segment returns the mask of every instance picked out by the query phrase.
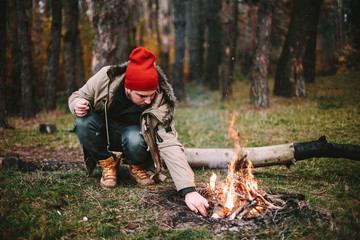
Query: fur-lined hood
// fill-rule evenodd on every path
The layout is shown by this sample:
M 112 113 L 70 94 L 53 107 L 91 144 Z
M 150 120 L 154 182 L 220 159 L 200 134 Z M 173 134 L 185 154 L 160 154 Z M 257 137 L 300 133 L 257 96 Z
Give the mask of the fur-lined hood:
M 165 124 L 166 124 L 170 123 L 173 119 L 175 114 L 175 108 L 177 103 L 177 99 L 176 98 L 172 87 L 168 81 L 168 79 L 162 69 L 158 66 L 156 66 L 156 68 L 158 75 L 158 84 L 159 88 L 158 91 L 163 93 L 163 96 L 166 104 L 168 104 L 168 110 L 163 119 L 158 119 L 161 121 Z M 107 74 L 110 80 L 111 81 L 112 81 L 118 76 L 125 74 L 128 65 L 130 61 L 117 65 L 113 65 L 107 70 Z

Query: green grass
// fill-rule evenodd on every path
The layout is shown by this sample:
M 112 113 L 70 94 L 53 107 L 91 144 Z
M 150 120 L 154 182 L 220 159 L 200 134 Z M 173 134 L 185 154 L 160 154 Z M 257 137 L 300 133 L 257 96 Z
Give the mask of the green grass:
M 200 225 L 185 229 L 173 229 L 165 225 L 167 217 L 143 203 L 148 189 L 137 188 L 127 179 L 122 179 L 120 186 L 112 191 L 106 191 L 100 188 L 98 182 L 101 173 L 97 170 L 93 177 L 86 177 L 85 173 L 79 170 L 52 172 L 37 172 L 25 173 L 12 170 L 0 170 L 0 239 L 150 239 L 212 239 L 216 238 L 229 239 L 255 238 L 260 239 L 277 239 L 283 237 L 287 239 L 355 239 L 360 237 L 360 162 L 351 160 L 326 158 L 318 159 L 314 158 L 299 162 L 290 168 L 277 166 L 255 169 L 254 174 L 262 189 L 268 192 L 281 193 L 300 193 L 306 195 L 306 201 L 311 210 L 286 219 L 278 225 L 266 225 L 253 232 L 244 231 L 240 232 L 225 231 L 218 232 Z M 219 93 L 197 88 L 187 89 L 188 104 L 178 106 L 176 114 L 176 125 L 179 135 L 179 139 L 185 147 L 232 148 L 233 142 L 228 133 L 228 128 L 232 112 L 227 105 L 236 112 L 236 122 L 234 126 L 240 133 L 243 145 L 253 147 L 287 143 L 312 141 L 325 134 L 329 141 L 345 144 L 360 144 L 360 73 L 347 74 L 317 78 L 316 83 L 307 85 L 307 99 L 287 99 L 270 95 L 270 108 L 265 110 L 255 108 L 249 104 L 249 84 L 245 81 L 235 82 L 233 98 L 226 103 L 221 103 Z M 17 130 L 1 130 L 0 155 L 15 151 L 17 146 L 46 146 L 50 149 L 65 148 L 80 148 L 75 135 L 61 130 L 73 127 L 74 116 L 58 110 L 50 114 L 39 114 L 34 121 L 26 122 L 16 119 L 9 119 Z M 60 131 L 54 134 L 39 134 L 37 130 L 39 122 L 54 122 Z M 211 174 L 211 169 L 196 169 L 195 173 L 198 186 L 205 185 Z M 154 190 L 174 186 L 169 180 L 157 186 Z M 223 180 L 226 174 L 223 170 L 215 170 Z M 274 82 L 270 80 L 271 90 Z

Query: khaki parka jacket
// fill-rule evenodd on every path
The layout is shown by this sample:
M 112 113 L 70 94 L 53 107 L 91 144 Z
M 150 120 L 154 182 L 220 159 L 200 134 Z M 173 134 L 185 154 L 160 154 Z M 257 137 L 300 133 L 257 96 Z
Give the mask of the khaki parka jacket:
M 175 112 L 176 99 L 172 88 L 162 70 L 157 66 L 156 68 L 158 73 L 159 85 L 154 98 L 149 108 L 144 111 L 141 116 L 140 122 L 143 136 L 149 148 L 153 161 L 153 168 L 156 178 L 163 168 L 163 161 L 166 165 L 169 170 L 171 176 L 178 191 L 185 188 L 191 187 L 195 187 L 194 178 L 194 174 L 187 161 L 184 151 L 183 145 L 178 141 L 173 119 Z M 91 111 L 101 114 L 107 117 L 106 111 L 108 112 L 112 107 L 114 92 L 119 85 L 125 78 L 125 72 L 129 61 L 123 64 L 104 67 L 88 80 L 85 85 L 71 95 L 68 100 L 69 109 L 74 114 L 75 103 L 85 99 L 89 104 Z M 89 175 L 94 170 L 97 161 L 91 157 L 84 148 L 84 159 Z

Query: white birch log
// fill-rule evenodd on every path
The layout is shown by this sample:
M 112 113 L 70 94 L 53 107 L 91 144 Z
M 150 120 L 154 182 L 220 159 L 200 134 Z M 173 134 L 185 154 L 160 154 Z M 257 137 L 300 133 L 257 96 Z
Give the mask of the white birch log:
M 292 143 L 290 144 L 286 144 L 261 147 L 245 148 L 240 155 L 247 154 L 247 160 L 251 161 L 254 167 L 261 167 L 275 165 L 284 165 L 289 166 L 295 163 L 294 152 L 294 148 Z M 227 168 L 231 160 L 235 154 L 233 149 L 222 148 L 218 149 L 192 148 L 186 148 L 185 151 L 185 155 L 187 156 L 188 162 L 191 167 L 203 167 L 212 169 L 221 168 Z M 236 158 L 240 159 L 241 155 Z

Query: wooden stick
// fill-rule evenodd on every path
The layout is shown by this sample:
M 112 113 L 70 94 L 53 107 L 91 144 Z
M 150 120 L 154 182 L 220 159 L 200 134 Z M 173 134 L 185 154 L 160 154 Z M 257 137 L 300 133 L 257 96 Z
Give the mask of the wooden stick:
M 238 214 L 242 211 L 243 211 L 244 207 L 246 206 L 246 202 L 242 202 L 242 204 L 234 211 L 232 213 L 229 218 L 229 220 L 234 220 Z
M 241 212 L 237 217 L 240 219 L 250 212 L 253 208 L 257 206 L 258 201 L 255 201 L 251 203 L 246 206 L 244 211 Z
M 220 205 L 216 205 L 218 206 L 215 206 L 214 211 L 211 217 L 212 218 L 217 219 L 221 219 L 219 218 L 223 219 L 226 215 L 226 212 L 224 207 Z

